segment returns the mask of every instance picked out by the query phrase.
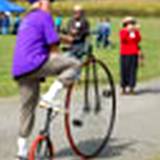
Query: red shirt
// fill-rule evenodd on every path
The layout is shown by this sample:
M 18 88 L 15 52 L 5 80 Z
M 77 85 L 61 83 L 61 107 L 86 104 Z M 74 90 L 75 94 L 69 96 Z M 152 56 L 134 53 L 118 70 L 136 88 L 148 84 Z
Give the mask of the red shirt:
M 120 33 L 120 54 L 123 55 L 138 55 L 139 53 L 139 44 L 141 40 L 141 36 L 139 31 L 137 30 L 130 32 L 125 28 L 121 30 Z

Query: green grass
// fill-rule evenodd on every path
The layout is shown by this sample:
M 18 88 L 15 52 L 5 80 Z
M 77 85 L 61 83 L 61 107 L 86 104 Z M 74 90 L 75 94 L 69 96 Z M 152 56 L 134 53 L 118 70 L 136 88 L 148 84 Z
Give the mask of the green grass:
M 158 158 L 159 157 L 152 159 L 154 160 L 160 160 L 160 157 Z
M 81 4 L 83 5 L 88 15 L 93 16 L 97 16 L 97 15 L 101 16 L 105 15 L 120 16 L 128 15 L 127 14 L 139 16 L 160 16 L 160 5 L 159 0 L 117 0 L 115 4 L 115 0 L 77 0 L 75 3 L 75 0 L 57 0 L 53 5 L 54 10 L 60 10 L 66 16 L 70 15 L 73 7 L 76 3 Z M 20 5 L 21 5 L 27 8 L 29 7 L 28 3 L 21 2 Z
M 0 54 L 1 52 L 0 57 L 0 95 L 4 96 L 9 95 L 14 95 L 16 90 L 17 90 L 16 86 L 13 81 L 10 73 L 11 71 L 11 67 L 13 48 L 15 41 L 15 37 L 11 36 L 6 36 L 2 37 L 1 35 L 0 40 Z
M 129 0 L 118 0 L 115 4 L 115 0 L 103 0 L 95 1 L 97 0 L 92 0 L 90 1 L 82 1 L 76 2 L 83 5 L 87 13 L 88 14 L 92 16 L 97 16 L 97 15 L 101 16 L 105 15 L 120 16 L 128 14 L 139 16 L 160 16 L 160 4 L 158 1 L 152 0 L 154 1 L 148 0 Z M 70 12 L 75 4 L 75 2 L 73 1 L 59 2 L 59 1 L 54 4 L 53 3 L 54 9 L 60 9 L 65 15 L 69 15 L 71 12 Z
M 152 159 L 150 160 L 160 160 L 160 156 L 156 156 Z
M 142 46 L 144 51 L 145 57 L 145 66 L 139 70 L 139 80 L 146 80 L 151 79 L 151 78 L 160 76 L 160 44 L 159 46 L 160 38 L 159 34 L 160 35 L 159 31 L 160 25 L 160 19 L 158 18 L 142 18 L 140 21 L 142 28 L 143 41 Z M 15 37 L 13 36 L 0 36 L 0 76 L 1 74 L 0 81 L 0 96 L 8 96 L 15 95 L 19 92 L 18 91 L 17 87 L 11 76 L 10 71 L 11 73 L 12 58 L 13 50 L 15 42 Z M 95 49 L 97 56 L 98 57 L 108 64 L 114 76 L 114 78 L 118 83 L 119 77 L 119 49 L 118 34 L 120 26 L 120 18 L 112 18 L 113 33 L 112 37 L 112 41 L 116 44 L 116 48 L 112 50 L 105 50 L 101 49 L 99 50 Z M 91 18 L 90 20 L 92 24 L 92 26 L 95 26 L 96 18 Z M 43 84 L 43 88 L 47 88 L 48 87 L 50 83 L 45 83 L 47 84 Z

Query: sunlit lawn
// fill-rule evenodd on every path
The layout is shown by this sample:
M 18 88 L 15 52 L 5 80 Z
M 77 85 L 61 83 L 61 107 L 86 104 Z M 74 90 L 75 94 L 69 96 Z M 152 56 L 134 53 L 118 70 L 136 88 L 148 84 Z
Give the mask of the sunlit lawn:
M 139 80 L 145 80 L 160 76 L 160 30 L 159 32 L 160 24 L 160 19 L 156 18 L 141 18 L 140 20 L 143 38 L 142 46 L 145 56 L 145 64 L 143 68 L 140 68 L 139 73 Z M 11 72 L 12 60 L 13 50 L 15 42 L 15 37 L 13 36 L 0 36 L 0 96 L 8 96 L 18 94 L 17 87 L 11 76 Z M 114 49 L 96 49 L 94 50 L 97 56 L 98 57 L 104 61 L 108 65 L 111 70 L 115 80 L 118 82 L 119 78 L 119 47 L 118 34 L 120 27 L 120 18 L 112 18 L 112 27 L 113 27 L 111 39 L 116 46 Z M 90 19 L 92 26 L 92 28 L 94 28 L 97 18 L 92 18 Z M 47 88 L 50 83 L 48 81 L 43 87 L 43 88 Z

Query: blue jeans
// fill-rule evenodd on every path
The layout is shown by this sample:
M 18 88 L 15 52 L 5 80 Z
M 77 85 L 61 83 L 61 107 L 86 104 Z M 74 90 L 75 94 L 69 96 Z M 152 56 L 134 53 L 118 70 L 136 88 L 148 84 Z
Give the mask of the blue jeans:
M 4 35 L 5 35 L 9 33 L 9 31 L 8 27 L 2 27 L 1 31 L 3 36 Z

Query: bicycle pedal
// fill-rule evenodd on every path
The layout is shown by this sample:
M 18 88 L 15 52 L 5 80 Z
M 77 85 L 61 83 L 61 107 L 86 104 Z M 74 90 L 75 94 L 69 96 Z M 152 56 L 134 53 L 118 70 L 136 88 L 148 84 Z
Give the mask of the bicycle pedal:
M 73 121 L 73 125 L 77 127 L 82 127 L 83 126 L 83 122 L 82 121 L 78 119 L 74 119 Z
M 40 101 L 38 106 L 40 107 L 38 108 L 47 109 L 51 108 L 51 104 L 50 104 L 45 101 Z
M 61 112 L 61 109 L 58 107 L 53 107 L 53 111 L 56 112 Z
M 103 94 L 103 96 L 109 98 L 107 97 L 111 97 L 112 93 L 112 91 L 108 90 L 103 90 L 102 96 Z

